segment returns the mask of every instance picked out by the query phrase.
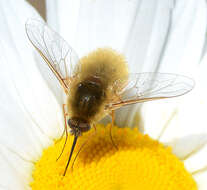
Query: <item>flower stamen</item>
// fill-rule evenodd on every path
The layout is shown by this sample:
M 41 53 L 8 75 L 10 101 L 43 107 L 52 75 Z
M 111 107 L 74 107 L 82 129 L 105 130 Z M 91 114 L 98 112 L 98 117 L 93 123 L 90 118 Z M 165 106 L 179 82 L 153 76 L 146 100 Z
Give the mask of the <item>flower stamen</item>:
M 33 180 L 30 185 L 33 190 L 45 190 L 49 189 L 58 190 L 98 190 L 115 190 L 119 189 L 126 190 L 135 190 L 139 189 L 150 190 L 190 190 L 197 190 L 197 185 L 192 176 L 185 168 L 183 162 L 178 159 L 172 152 L 171 148 L 165 146 L 159 142 L 150 138 L 148 135 L 144 135 L 139 132 L 137 128 L 132 129 L 126 128 L 121 128 L 113 127 L 112 131 L 119 148 L 118 150 L 113 147 L 110 137 L 106 133 L 106 128 L 109 129 L 110 125 L 105 126 L 101 125 L 96 125 L 97 133 L 85 144 L 83 149 L 83 143 L 94 133 L 93 129 L 80 136 L 74 151 L 77 155 L 73 155 L 71 159 L 76 160 L 76 164 L 73 166 L 73 170 L 69 169 L 64 178 L 62 178 L 72 142 L 72 138 L 68 138 L 68 142 L 64 152 L 58 162 L 56 162 L 56 157 L 64 142 L 64 139 L 59 143 L 52 146 L 44 150 L 42 156 L 39 161 L 35 164 L 35 168 L 33 172 Z

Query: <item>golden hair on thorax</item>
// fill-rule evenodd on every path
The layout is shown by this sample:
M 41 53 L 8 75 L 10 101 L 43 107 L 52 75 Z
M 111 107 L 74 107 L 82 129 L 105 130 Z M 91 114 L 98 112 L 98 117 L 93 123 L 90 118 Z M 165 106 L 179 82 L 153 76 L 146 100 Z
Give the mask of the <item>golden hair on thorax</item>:
M 123 55 L 119 54 L 114 50 L 110 48 L 100 48 L 85 56 L 80 59 L 78 69 L 76 80 L 71 84 L 71 90 L 68 99 L 67 104 L 70 111 L 70 117 L 77 117 L 81 114 L 87 120 L 91 123 L 95 123 L 105 115 L 104 105 L 111 99 L 116 97 L 115 92 L 121 88 L 123 88 L 127 81 L 128 77 L 128 69 L 126 61 Z M 88 93 L 90 92 L 82 91 L 78 90 L 80 84 L 87 86 L 91 91 L 98 98 L 93 103 L 93 105 L 89 105 L 90 101 L 88 106 L 79 106 L 85 104 L 80 99 L 81 93 Z M 86 84 L 87 80 L 91 84 L 90 88 L 88 83 Z M 92 89 L 92 82 L 93 84 L 95 89 Z M 117 83 L 115 86 L 115 81 Z

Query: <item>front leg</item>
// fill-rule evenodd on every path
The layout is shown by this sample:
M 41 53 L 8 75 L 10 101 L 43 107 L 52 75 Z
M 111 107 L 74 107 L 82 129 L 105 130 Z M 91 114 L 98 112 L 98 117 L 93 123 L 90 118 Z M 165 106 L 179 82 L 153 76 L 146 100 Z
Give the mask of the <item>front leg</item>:
M 114 125 L 115 117 L 115 113 L 114 112 L 116 111 L 112 110 L 111 113 L 112 122 L 111 123 L 109 131 L 110 129 L 109 134 L 110 132 L 110 138 L 112 143 L 114 147 L 118 150 L 118 148 L 116 144 L 114 142 L 112 135 L 112 128 Z

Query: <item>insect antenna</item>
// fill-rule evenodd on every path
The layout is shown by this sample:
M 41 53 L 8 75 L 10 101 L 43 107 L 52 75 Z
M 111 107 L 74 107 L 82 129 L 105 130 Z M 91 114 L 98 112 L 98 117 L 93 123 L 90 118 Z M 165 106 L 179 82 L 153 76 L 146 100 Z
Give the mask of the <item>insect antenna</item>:
M 76 134 L 75 133 L 73 143 L 71 149 L 70 154 L 66 167 L 64 171 L 63 175 L 64 177 L 66 173 L 71 159 L 75 146 L 78 138 L 78 135 Z

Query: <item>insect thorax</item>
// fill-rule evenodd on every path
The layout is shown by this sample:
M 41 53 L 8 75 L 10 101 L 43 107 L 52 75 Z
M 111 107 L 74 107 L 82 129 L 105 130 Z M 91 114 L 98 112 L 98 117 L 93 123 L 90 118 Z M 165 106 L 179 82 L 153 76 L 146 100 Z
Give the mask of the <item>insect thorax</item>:
M 68 102 L 70 105 L 71 110 L 72 108 L 72 116 L 81 117 L 85 119 L 86 120 L 90 121 L 100 110 L 105 98 L 105 91 L 102 85 L 101 81 L 94 77 L 93 77 L 88 78 L 88 79 L 78 83 L 73 90 L 73 96 Z

